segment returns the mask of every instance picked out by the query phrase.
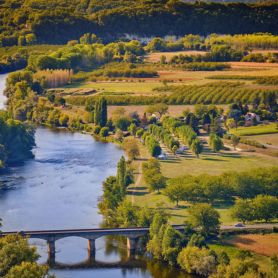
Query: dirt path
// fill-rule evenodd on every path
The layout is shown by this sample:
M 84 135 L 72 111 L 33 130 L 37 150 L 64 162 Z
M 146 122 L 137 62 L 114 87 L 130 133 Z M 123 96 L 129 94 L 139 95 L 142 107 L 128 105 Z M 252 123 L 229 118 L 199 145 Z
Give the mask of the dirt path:
M 137 187 L 141 184 L 142 178 L 142 168 L 143 162 L 144 161 L 140 160 L 138 168 L 138 175 L 136 181 L 133 185 L 131 200 L 133 206 L 135 201 L 134 196 L 136 191 L 136 187 Z

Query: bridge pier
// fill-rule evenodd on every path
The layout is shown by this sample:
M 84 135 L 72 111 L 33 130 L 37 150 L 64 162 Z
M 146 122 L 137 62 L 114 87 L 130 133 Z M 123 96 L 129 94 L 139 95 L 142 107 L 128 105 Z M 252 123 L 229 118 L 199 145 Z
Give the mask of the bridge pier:
M 139 237 L 127 237 L 127 253 L 129 258 L 135 254 L 138 238 Z
M 53 239 L 49 239 L 47 240 L 48 250 L 48 261 L 47 259 L 48 264 L 52 266 L 53 265 L 55 264 L 55 240 Z
M 90 262 L 94 262 L 95 260 L 96 250 L 95 243 L 95 239 L 88 239 L 88 259 Z

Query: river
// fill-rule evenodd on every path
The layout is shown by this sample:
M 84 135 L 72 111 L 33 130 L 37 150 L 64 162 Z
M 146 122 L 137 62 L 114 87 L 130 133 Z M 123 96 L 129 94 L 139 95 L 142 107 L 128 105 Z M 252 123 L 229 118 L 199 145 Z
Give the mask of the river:
M 102 217 L 98 212 L 97 203 L 102 194 L 102 182 L 110 175 L 115 175 L 117 162 L 123 153 L 116 145 L 109 143 L 105 144 L 96 141 L 89 135 L 60 131 L 56 131 L 45 128 L 37 128 L 35 136 L 36 146 L 33 150 L 35 157 L 19 165 L 11 167 L 0 176 L 0 215 L 3 224 L 2 231 L 19 230 L 92 228 L 101 226 Z M 185 277 L 182 273 L 167 266 L 152 262 L 145 262 L 141 265 L 129 268 L 118 267 L 110 268 L 56 269 L 50 270 L 59 278 L 78 278 L 97 277 L 104 278 L 112 277 L 116 278 L 125 277 L 137 278 L 146 277 Z M 65 264 L 75 264 L 87 260 L 87 240 L 79 238 L 67 238 L 56 241 L 56 261 Z M 106 238 L 101 238 L 96 241 L 96 261 L 115 262 L 120 261 L 125 255 L 125 245 L 119 241 Z M 46 242 L 38 240 L 34 240 L 30 243 L 36 245 L 41 256 L 40 262 L 46 262 Z M 6 98 L 2 95 L 7 75 L 0 75 L 0 107 L 3 108 Z

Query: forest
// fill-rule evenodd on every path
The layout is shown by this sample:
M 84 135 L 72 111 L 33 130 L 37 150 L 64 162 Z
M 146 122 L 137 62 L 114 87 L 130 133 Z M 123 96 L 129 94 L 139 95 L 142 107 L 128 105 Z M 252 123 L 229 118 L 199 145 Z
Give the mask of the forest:
M 263 32 L 277 34 L 277 27 L 278 21 L 277 17 L 278 5 L 275 1 L 264 3 L 207 3 L 203 2 L 187 3 L 177 0 L 159 0 L 151 1 L 147 0 L 133 1 L 126 0 L 116 1 L 107 0 L 103 1 L 93 0 L 88 1 L 76 0 L 72 1 L 66 0 L 41 0 L 37 1 L 29 0 L 21 0 L 17 1 L 1 0 L 0 5 L 0 45 L 4 46 L 19 45 L 28 45 L 36 43 L 63 44 L 70 40 L 77 39 L 86 32 L 94 33 L 106 41 L 110 41 L 116 38 L 123 37 L 127 34 L 141 36 L 155 36 L 195 34 L 206 35 L 212 33 L 229 34 Z

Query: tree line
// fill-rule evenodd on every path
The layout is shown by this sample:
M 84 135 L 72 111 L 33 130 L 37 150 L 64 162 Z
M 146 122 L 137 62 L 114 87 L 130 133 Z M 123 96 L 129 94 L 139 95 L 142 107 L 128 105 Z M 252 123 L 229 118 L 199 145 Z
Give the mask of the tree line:
M 32 43 L 36 41 L 42 43 L 60 44 L 78 38 L 86 32 L 92 32 L 107 40 L 130 34 L 135 34 L 139 36 L 163 36 L 171 34 L 179 36 L 190 33 L 204 35 L 212 33 L 225 34 L 264 32 L 277 34 L 277 20 L 276 16 L 277 10 L 277 2 L 253 4 L 233 3 L 207 3 L 203 2 L 187 3 L 180 1 L 157 0 L 153 1 L 144 0 L 139 2 L 134 0 L 130 1 L 124 0 L 115 2 L 111 0 L 104 0 L 101 5 L 95 0 L 85 1 L 75 0 L 70 3 L 65 0 L 60 1 L 54 0 L 37 2 L 20 0 L 15 3 L 8 0 L 2 0 L 0 7 L 2 28 L 0 41 L 2 46 Z

